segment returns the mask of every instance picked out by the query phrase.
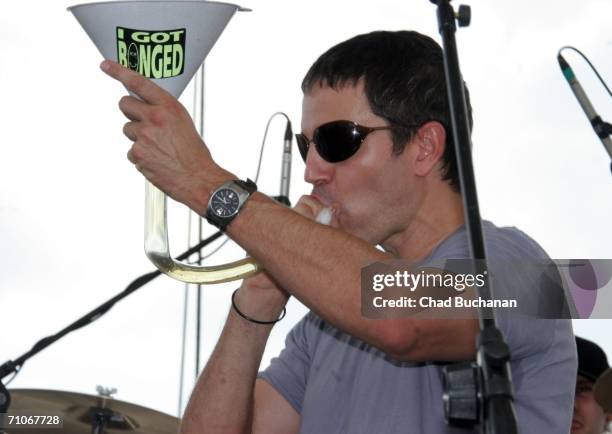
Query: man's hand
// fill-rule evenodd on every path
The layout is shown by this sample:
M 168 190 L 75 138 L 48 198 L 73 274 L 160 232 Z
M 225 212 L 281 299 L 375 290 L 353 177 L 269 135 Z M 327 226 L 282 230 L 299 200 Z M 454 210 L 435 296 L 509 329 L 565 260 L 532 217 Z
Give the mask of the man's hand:
M 128 158 L 146 178 L 174 199 L 185 204 L 199 213 L 204 212 L 210 191 L 227 180 L 235 178 L 229 173 L 223 170 L 214 162 L 208 149 L 200 137 L 189 114 L 176 98 L 147 78 L 114 62 L 107 60 L 101 63 L 101 68 L 106 74 L 119 81 L 135 96 L 124 96 L 119 102 L 119 107 L 129 120 L 123 128 L 123 133 L 134 142 L 128 153 Z
M 296 211 L 300 214 L 312 220 L 316 220 L 320 222 L 319 218 L 326 207 L 332 220 L 321 223 L 337 228 L 338 228 L 338 222 L 334 207 L 328 208 L 317 199 L 311 195 L 302 195 L 294 209 Z
M 275 299 L 281 307 L 285 305 L 290 295 L 280 287 L 267 272 L 264 271 L 244 280 L 237 297 L 237 302 L 239 306 L 244 306 L 245 313 L 249 313 L 249 306 L 258 301 L 269 303 L 271 299 Z M 309 195 L 303 195 L 293 209 L 300 214 L 314 221 L 325 206 L 313 197 Z M 331 225 L 337 225 L 336 220 L 332 217 Z

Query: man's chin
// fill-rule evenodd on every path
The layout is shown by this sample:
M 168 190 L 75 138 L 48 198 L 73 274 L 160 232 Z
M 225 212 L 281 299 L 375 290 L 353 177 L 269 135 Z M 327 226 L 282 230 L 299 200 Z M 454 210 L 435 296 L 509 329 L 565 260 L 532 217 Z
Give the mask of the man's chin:
M 330 226 L 340 230 L 358 238 L 367 242 L 371 244 L 375 245 L 378 243 L 373 243 L 368 233 L 368 229 L 360 225 L 353 225 L 354 221 L 352 221 L 346 212 L 335 210 Z

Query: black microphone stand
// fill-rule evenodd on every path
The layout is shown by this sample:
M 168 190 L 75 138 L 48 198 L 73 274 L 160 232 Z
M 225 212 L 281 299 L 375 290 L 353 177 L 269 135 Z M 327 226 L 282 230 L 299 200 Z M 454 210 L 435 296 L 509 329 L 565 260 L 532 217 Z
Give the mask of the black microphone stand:
M 116 303 L 134 292 L 146 284 L 160 275 L 161 271 L 157 270 L 138 277 L 127 286 L 125 290 L 110 299 L 84 316 L 74 322 L 56 334 L 46 337 L 37 342 L 30 350 L 15 360 L 9 360 L 0 366 L 0 414 L 6 413 L 10 404 L 10 394 L 2 382 L 2 379 L 11 374 L 17 374 L 25 362 L 30 358 L 69 333 L 92 323 L 109 311 Z M 219 231 L 190 248 L 176 258 L 178 260 L 184 260 L 221 236 L 223 232 Z
M 477 364 L 472 363 L 457 365 L 449 365 L 444 371 L 444 381 L 445 391 L 444 398 L 447 421 L 454 426 L 473 426 L 479 422 L 481 432 L 489 434 L 517 434 L 516 416 L 514 412 L 509 362 L 510 352 L 497 325 L 494 309 L 490 308 L 478 308 L 480 331 L 477 343 Z M 436 5 L 439 29 L 443 42 L 444 64 L 452 127 L 468 237 L 472 257 L 476 260 L 476 267 L 486 269 L 486 252 L 481 218 L 478 203 L 471 152 L 471 141 L 463 79 L 460 71 L 455 36 L 457 19 L 459 26 L 468 26 L 470 19 L 470 6 L 460 6 L 457 15 L 450 4 L 450 0 L 429 0 Z M 485 300 L 491 300 L 493 290 L 489 276 L 485 273 L 485 285 L 478 290 L 478 296 Z

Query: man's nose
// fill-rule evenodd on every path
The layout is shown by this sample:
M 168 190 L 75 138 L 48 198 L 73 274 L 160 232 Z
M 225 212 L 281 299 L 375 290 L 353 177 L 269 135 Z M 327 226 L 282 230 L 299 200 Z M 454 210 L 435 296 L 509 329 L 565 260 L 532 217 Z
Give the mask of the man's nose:
M 309 147 L 305 164 L 306 164 L 304 175 L 304 180 L 309 183 L 315 185 L 329 183 L 333 177 L 333 174 L 335 169 L 334 164 L 326 161 L 320 156 L 316 149 L 315 145 L 312 142 Z

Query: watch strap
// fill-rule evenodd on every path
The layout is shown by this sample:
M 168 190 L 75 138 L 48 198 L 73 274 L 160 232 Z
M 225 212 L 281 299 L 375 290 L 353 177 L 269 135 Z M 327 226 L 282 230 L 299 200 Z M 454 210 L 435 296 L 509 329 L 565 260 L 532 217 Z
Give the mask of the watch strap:
M 246 190 L 251 194 L 257 191 L 257 186 L 255 182 L 248 178 L 247 179 L 246 181 L 239 180 L 241 179 L 234 180 L 235 183 L 239 185 Z

